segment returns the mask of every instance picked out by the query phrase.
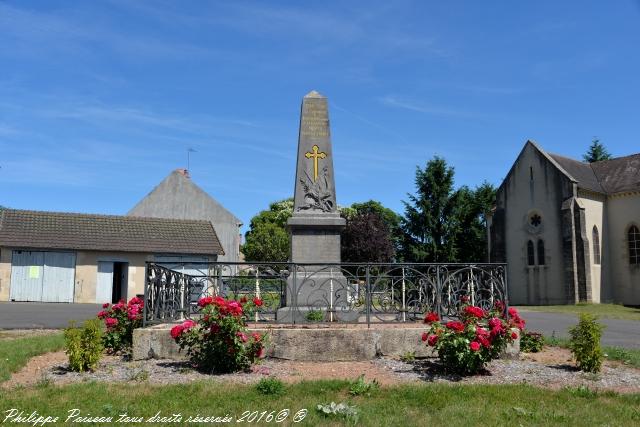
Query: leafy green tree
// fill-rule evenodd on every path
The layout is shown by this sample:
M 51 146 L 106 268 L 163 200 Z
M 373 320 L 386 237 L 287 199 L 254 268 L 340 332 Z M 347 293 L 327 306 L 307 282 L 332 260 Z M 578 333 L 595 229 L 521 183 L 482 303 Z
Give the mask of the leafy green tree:
M 408 194 L 409 201 L 403 201 L 405 208 L 405 215 L 402 222 L 403 238 L 403 260 L 410 262 L 450 262 L 456 259 L 456 248 L 455 244 L 457 203 L 453 187 L 454 169 L 448 166 L 443 158 L 437 156 L 428 162 L 424 170 L 417 166 L 415 178 L 416 194 Z
M 347 219 L 347 223 L 341 237 L 341 257 L 343 262 L 391 262 L 395 254 L 394 242 L 390 231 L 388 225 L 379 212 L 363 210 L 354 214 Z
M 252 218 L 250 222 L 250 228 L 245 237 L 245 243 L 241 249 L 247 261 L 262 262 L 287 262 L 290 251 L 290 244 L 288 231 L 286 229 L 286 222 L 293 212 L 293 199 L 290 198 L 276 202 L 271 203 L 268 210 L 262 211 Z
M 584 161 L 591 163 L 604 160 L 608 160 L 612 158 L 611 154 L 608 151 L 603 144 L 601 144 L 598 138 L 594 138 L 587 152 L 583 157 Z
M 402 217 L 392 210 L 384 206 L 380 202 L 373 200 L 360 203 L 353 203 L 352 206 L 340 208 L 341 215 L 348 221 L 358 215 L 369 213 L 377 214 L 382 220 L 386 224 L 395 253 L 399 251 L 402 239 L 402 232 L 401 225 Z

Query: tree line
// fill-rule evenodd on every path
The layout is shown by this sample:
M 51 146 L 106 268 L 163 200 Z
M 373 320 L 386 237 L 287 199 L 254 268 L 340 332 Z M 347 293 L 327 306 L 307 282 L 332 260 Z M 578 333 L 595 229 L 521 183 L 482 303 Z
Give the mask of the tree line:
M 416 167 L 415 180 L 415 192 L 407 194 L 407 200 L 403 200 L 404 212 L 401 216 L 374 199 L 338 209 L 347 222 L 341 237 L 341 256 L 343 262 L 481 262 L 487 261 L 487 245 L 486 218 L 495 204 L 496 188 L 487 181 L 475 188 L 464 186 L 454 189 L 454 168 L 448 165 L 443 158 L 436 156 L 427 162 L 424 168 Z M 242 249 L 246 261 L 286 262 L 291 248 L 286 224 L 293 211 L 293 198 L 270 203 L 269 209 L 262 211 L 252 218 Z M 583 160 L 588 163 L 612 159 L 611 155 L 598 139 L 594 138 Z
M 346 226 L 341 237 L 341 254 L 343 262 L 480 262 L 486 260 L 486 215 L 492 207 L 495 199 L 495 188 L 487 182 L 474 189 L 464 186 L 454 190 L 454 170 L 443 158 L 435 157 L 422 168 L 416 167 L 415 192 L 407 194 L 408 200 L 404 201 L 404 215 L 400 215 L 375 200 L 339 207 L 340 215 L 346 219 Z M 242 250 L 247 261 L 287 262 L 290 251 L 290 243 L 286 223 L 293 212 L 293 198 L 269 204 L 269 208 L 259 213 L 251 219 Z

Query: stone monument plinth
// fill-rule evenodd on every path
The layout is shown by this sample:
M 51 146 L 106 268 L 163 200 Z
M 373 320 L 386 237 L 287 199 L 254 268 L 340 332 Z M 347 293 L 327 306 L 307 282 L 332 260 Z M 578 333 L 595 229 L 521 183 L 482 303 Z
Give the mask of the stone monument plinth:
M 331 268 L 326 265 L 340 263 L 340 235 L 347 222 L 337 212 L 334 173 L 327 98 L 313 90 L 303 98 L 299 130 L 297 164 L 294 191 L 294 212 L 287 224 L 290 233 L 291 245 L 290 262 L 301 264 L 289 277 L 286 295 L 286 307 L 279 309 L 276 317 L 279 322 L 304 322 L 310 309 L 326 311 L 344 304 L 347 296 L 346 287 L 346 280 L 339 268 Z

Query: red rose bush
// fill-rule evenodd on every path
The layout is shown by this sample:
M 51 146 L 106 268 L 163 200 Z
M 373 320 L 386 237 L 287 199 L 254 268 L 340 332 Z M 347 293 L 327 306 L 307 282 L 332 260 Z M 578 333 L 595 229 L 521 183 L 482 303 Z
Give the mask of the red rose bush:
M 134 297 L 127 304 L 123 299 L 117 303 L 112 305 L 108 303 L 103 304 L 103 310 L 98 313 L 98 318 L 103 319 L 107 330 L 103 336 L 103 342 L 105 349 L 112 353 L 128 349 L 132 346 L 133 330 L 142 326 L 142 322 L 144 301 L 138 297 Z
M 247 330 L 247 320 L 264 303 L 258 297 L 251 300 L 243 298 L 238 301 L 231 299 L 227 300 L 219 296 L 201 298 L 198 303 L 200 310 L 200 316 L 197 321 L 189 320 L 173 327 L 170 332 L 172 337 L 181 348 L 186 350 L 188 356 L 197 369 L 209 373 L 223 373 L 234 372 L 247 369 L 259 359 L 264 356 L 265 338 L 262 334 L 255 333 L 249 334 Z
M 452 320 L 443 324 L 436 313 L 427 313 L 424 322 L 429 325 L 429 330 L 422 334 L 422 341 L 437 351 L 439 359 L 448 370 L 464 375 L 470 375 L 478 373 L 488 362 L 498 357 L 508 344 L 518 337 L 518 333 L 512 332 L 512 327 L 523 331 L 525 323 L 515 308 L 509 308 L 507 319 L 503 303 L 497 302 L 492 310 L 486 310 L 463 301 L 459 320 Z

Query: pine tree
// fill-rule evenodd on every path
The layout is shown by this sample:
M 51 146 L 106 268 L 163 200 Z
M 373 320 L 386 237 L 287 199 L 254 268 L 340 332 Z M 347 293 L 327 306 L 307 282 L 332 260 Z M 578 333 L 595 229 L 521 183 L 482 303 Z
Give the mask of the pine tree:
M 601 144 L 598 138 L 594 138 L 590 147 L 587 153 L 583 157 L 584 161 L 591 163 L 604 160 L 608 160 L 612 157 L 603 144 Z
M 408 194 L 409 202 L 402 201 L 405 207 L 405 215 L 402 222 L 404 237 L 402 254 L 405 261 L 410 262 L 451 262 L 456 259 L 455 236 L 457 223 L 456 218 L 456 201 L 454 196 L 453 183 L 454 171 L 452 167 L 448 167 L 444 159 L 436 156 L 428 162 L 424 170 L 417 166 L 415 179 L 416 189 L 416 195 Z

